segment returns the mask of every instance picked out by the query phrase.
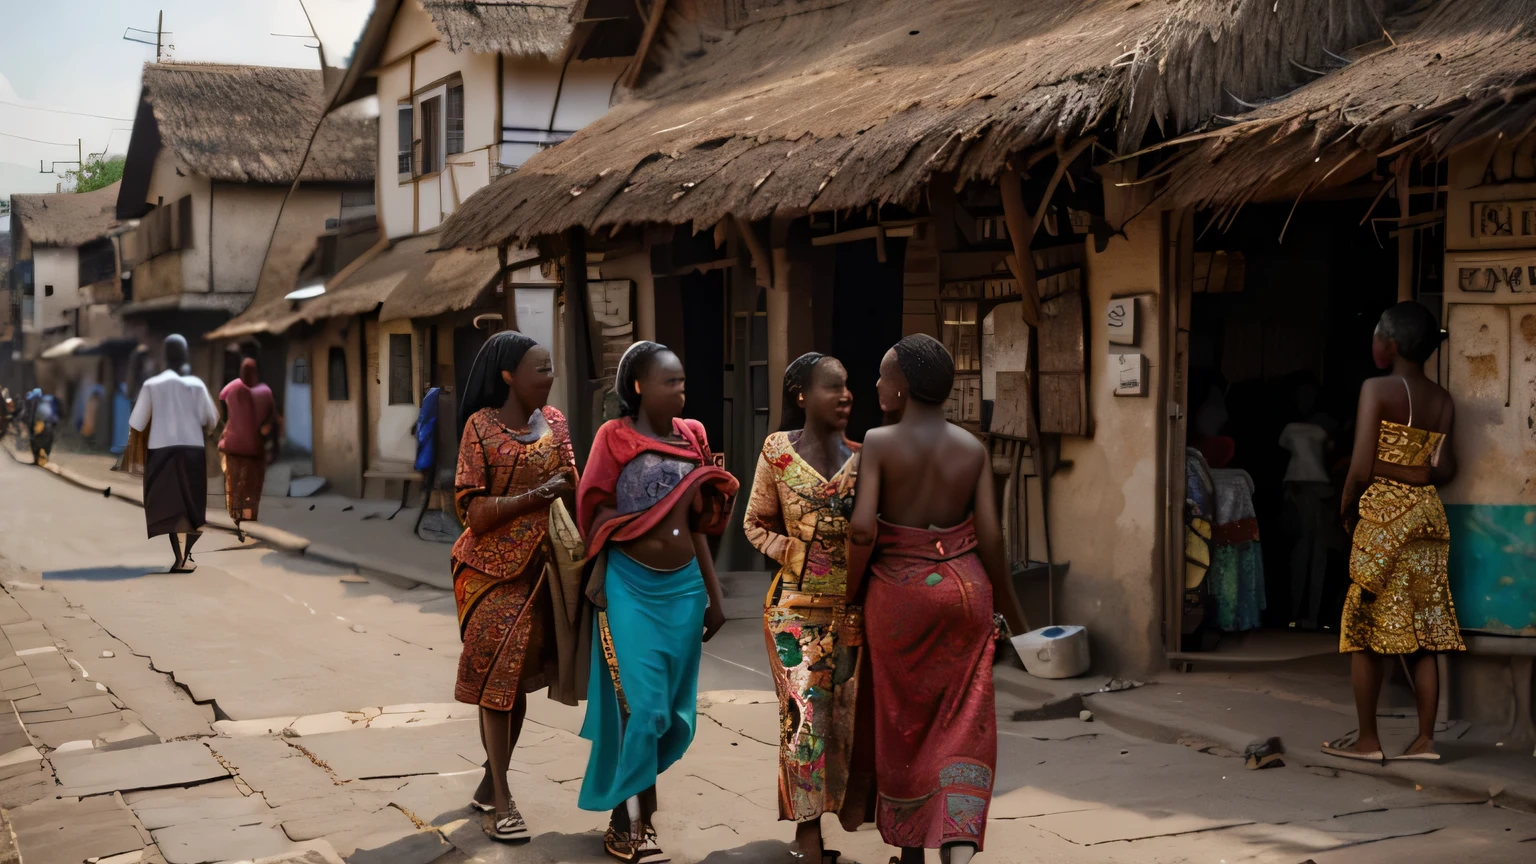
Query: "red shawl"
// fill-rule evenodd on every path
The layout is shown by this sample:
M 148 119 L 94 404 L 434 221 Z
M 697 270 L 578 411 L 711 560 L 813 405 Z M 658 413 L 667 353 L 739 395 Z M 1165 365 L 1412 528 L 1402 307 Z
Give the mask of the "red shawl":
M 703 426 L 695 420 L 673 419 L 673 429 L 683 440 L 680 444 L 662 441 L 637 432 L 628 417 L 605 422 L 597 432 L 577 490 L 577 524 L 586 541 L 589 560 L 595 560 L 609 542 L 620 543 L 639 538 L 656 525 L 676 506 L 690 506 L 696 491 L 706 492 L 696 531 L 719 536 L 728 522 L 739 483 L 710 451 Z M 696 462 L 700 465 L 662 500 L 644 511 L 612 516 L 618 479 L 626 464 L 647 451 Z M 599 511 L 610 511 L 599 520 Z

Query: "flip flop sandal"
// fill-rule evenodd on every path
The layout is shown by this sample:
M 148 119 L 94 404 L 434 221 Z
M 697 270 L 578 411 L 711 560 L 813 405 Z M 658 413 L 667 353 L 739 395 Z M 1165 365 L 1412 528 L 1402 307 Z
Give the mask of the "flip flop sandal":
M 628 831 L 621 832 L 610 826 L 604 834 L 604 850 L 610 856 L 628 864 L 637 864 L 640 860 L 639 852 L 641 845 L 630 836 Z
M 644 839 L 636 849 L 636 853 L 645 864 L 670 864 L 671 858 L 660 848 L 655 828 L 648 826 L 645 831 Z
M 523 818 L 515 806 L 509 812 L 495 815 L 486 832 L 491 839 L 503 842 L 523 842 L 531 839 L 530 833 Z
M 1439 762 L 1441 759 L 1441 754 L 1432 750 L 1427 751 L 1415 754 L 1405 753 L 1398 756 L 1392 757 L 1390 761 L 1412 761 Z
M 1358 732 L 1351 732 L 1331 742 L 1325 742 L 1320 749 L 1324 754 L 1343 759 L 1380 764 L 1385 764 L 1386 760 L 1385 754 L 1380 750 L 1368 752 L 1362 752 L 1346 749 L 1358 740 Z
M 468 806 L 473 810 L 485 813 L 493 813 L 495 808 L 493 804 L 488 804 L 482 803 L 472 798 Z

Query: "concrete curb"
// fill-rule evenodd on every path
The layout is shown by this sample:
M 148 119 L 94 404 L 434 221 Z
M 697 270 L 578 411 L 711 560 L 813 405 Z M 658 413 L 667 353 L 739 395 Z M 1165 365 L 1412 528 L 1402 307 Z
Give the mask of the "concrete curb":
M 1288 757 L 1299 763 L 1392 779 L 1428 788 L 1437 788 L 1487 796 L 1497 805 L 1536 814 L 1536 784 L 1511 782 L 1507 778 L 1457 767 L 1456 763 L 1388 762 L 1382 765 L 1331 758 L 1298 741 Z M 1084 706 L 1093 712 L 1096 719 L 1127 733 L 1150 740 L 1174 744 L 1191 739 L 1208 741 L 1240 755 L 1251 742 L 1266 736 L 1220 723 L 1207 717 L 1175 712 L 1116 698 L 1117 693 L 1092 693 L 1083 697 Z
M 246 535 L 285 553 L 300 555 L 361 573 L 369 573 L 452 591 L 452 578 L 446 563 L 440 575 L 398 566 L 385 558 L 350 552 L 330 544 L 316 543 L 299 535 L 270 526 L 247 524 L 242 529 Z M 21 459 L 8 443 L 0 446 L 18 465 L 40 468 L 75 486 L 143 507 L 143 500 L 139 490 L 140 478 L 130 474 L 123 474 L 124 484 L 105 484 L 79 474 L 55 462 L 42 466 Z M 231 533 L 236 531 L 236 525 L 223 514 L 209 513 L 207 526 Z

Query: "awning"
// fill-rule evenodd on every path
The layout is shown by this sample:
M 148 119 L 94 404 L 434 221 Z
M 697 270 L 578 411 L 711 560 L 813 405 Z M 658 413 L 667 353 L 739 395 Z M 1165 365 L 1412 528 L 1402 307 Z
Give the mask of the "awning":
M 260 333 L 280 333 L 297 324 L 368 313 L 385 303 L 384 321 L 396 317 L 425 317 L 473 305 L 500 269 L 496 251 L 476 252 L 460 249 L 434 251 L 440 238 L 434 233 L 402 238 L 363 255 L 327 282 L 325 293 L 303 301 L 274 300 L 252 308 L 204 337 L 212 340 L 233 338 Z M 402 312 L 391 316 L 391 310 Z
M 380 313 L 380 321 L 415 318 L 426 318 L 469 308 L 477 304 L 499 274 L 500 266 L 496 249 L 471 250 L 456 248 L 426 253 L 413 267 L 409 278 L 392 291 L 384 301 Z
M 67 338 L 45 350 L 40 355 L 40 359 L 56 359 L 71 356 L 77 353 L 77 349 L 92 347 L 92 343 L 81 337 L 75 336 Z
M 234 315 L 249 304 L 252 295 L 245 293 L 179 293 L 162 297 L 128 303 L 122 306 L 118 311 L 119 315 L 130 316 L 160 312 L 195 311 L 223 312 Z

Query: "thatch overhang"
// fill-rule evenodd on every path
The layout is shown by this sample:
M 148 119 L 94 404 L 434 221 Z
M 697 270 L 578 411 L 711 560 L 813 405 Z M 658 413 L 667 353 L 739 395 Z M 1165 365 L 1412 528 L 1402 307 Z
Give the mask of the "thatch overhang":
M 124 196 L 145 191 L 159 149 L 169 149 L 188 169 L 216 181 L 270 184 L 290 184 L 301 171 L 305 182 L 372 182 L 377 160 L 377 120 L 356 109 L 326 113 L 327 95 L 321 70 L 258 66 L 197 63 L 151 63 L 144 67 L 140 101 L 124 174 Z M 139 194 L 121 202 L 119 213 L 124 219 L 141 215 L 148 206 Z
M 1504 0 L 1433 0 L 1410 9 L 1421 14 L 1389 26 L 1393 36 L 1346 54 L 1315 81 L 1243 115 L 1234 124 L 1169 142 L 1167 146 L 1185 148 L 1167 168 L 1166 200 L 1176 206 L 1209 207 L 1228 212 L 1255 198 L 1288 199 L 1349 182 L 1377 167 L 1378 159 L 1420 156 L 1437 159 L 1463 143 L 1501 133 L 1520 137 L 1536 130 L 1536 3 Z
M 81 193 L 19 194 L 12 196 L 13 211 L 33 246 L 56 247 L 76 247 L 104 238 L 119 224 L 115 213 L 120 181 L 97 190 Z
M 599 120 L 472 196 L 443 227 L 445 244 L 482 246 L 552 234 L 576 225 L 601 230 L 646 223 L 711 225 L 728 214 L 754 221 L 776 212 L 834 211 L 875 203 L 916 204 L 928 179 L 941 172 L 963 180 L 995 177 L 1013 154 L 1108 129 L 1121 152 L 1137 148 L 1154 122 L 1169 135 L 1196 127 L 1214 114 L 1239 110 L 1233 95 L 1251 101 L 1287 91 L 1308 77 L 1294 64 L 1315 65 L 1378 32 L 1376 0 L 1145 0 L 1067 0 L 1023 4 L 973 0 L 824 0 L 809 11 L 762 18 L 735 30 L 712 29 L 669 8 L 646 64 L 658 71 Z
M 477 53 L 499 53 L 523 56 L 540 56 L 556 60 L 563 55 L 573 29 L 572 12 L 576 0 L 539 0 L 535 2 L 475 2 L 471 0 L 422 0 L 422 4 L 453 52 L 467 50 Z
M 325 319 L 371 313 L 383 306 L 380 318 L 427 317 L 473 306 L 501 270 L 496 250 L 437 249 L 438 235 L 431 233 L 411 236 L 379 244 L 326 282 L 325 293 L 313 299 L 294 301 L 278 298 L 252 306 L 240 315 L 206 335 L 207 340 L 230 339 L 263 333 L 279 334 L 300 323 L 315 323 Z

